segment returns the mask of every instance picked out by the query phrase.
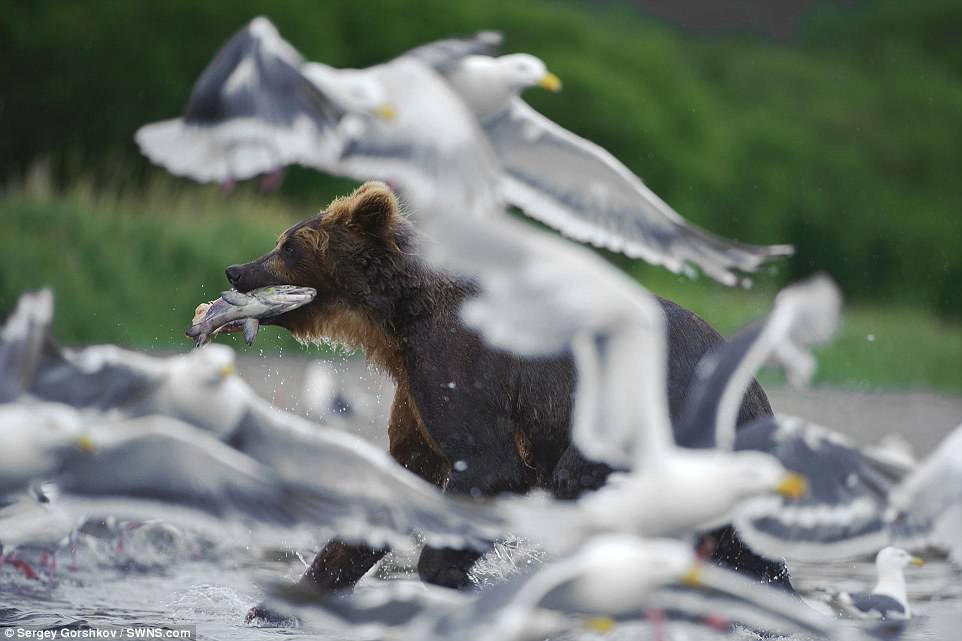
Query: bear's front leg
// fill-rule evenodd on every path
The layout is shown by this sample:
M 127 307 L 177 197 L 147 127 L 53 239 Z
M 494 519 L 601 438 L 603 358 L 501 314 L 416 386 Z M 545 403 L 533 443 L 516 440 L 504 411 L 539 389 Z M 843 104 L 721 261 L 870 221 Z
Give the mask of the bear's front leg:
M 445 492 L 475 497 L 492 496 L 504 493 L 523 493 L 529 489 L 529 473 L 516 445 L 514 422 L 509 418 L 490 411 L 484 411 L 484 402 L 461 408 L 457 402 L 446 404 L 443 396 L 439 402 L 426 402 L 421 412 L 428 433 L 450 463 Z M 483 553 L 475 550 L 424 547 L 418 563 L 418 574 L 424 582 L 460 590 L 471 585 L 470 570 Z

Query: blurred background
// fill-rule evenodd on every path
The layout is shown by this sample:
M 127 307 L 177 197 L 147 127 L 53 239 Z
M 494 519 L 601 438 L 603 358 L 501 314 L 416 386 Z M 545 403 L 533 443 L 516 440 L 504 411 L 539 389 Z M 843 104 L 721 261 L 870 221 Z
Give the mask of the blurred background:
M 817 270 L 827 271 L 841 284 L 849 305 L 840 339 L 821 352 L 819 382 L 849 389 L 925 389 L 962 395 L 962 179 L 962 4 L 955 0 L 813 2 L 802 0 L 545 2 L 462 1 L 232 2 L 90 0 L 7 3 L 0 17 L 0 315 L 5 315 L 23 290 L 50 285 L 58 297 L 55 330 L 65 344 L 105 342 L 163 350 L 190 348 L 183 334 L 197 304 L 228 288 L 222 269 L 270 250 L 278 233 L 352 187 L 352 182 L 293 167 L 278 193 L 259 193 L 254 183 L 230 193 L 169 176 L 140 157 L 132 138 L 139 125 L 179 115 L 196 78 L 222 44 L 253 16 L 264 13 L 305 57 L 339 66 L 368 67 L 429 40 L 487 29 L 504 31 L 507 51 L 537 54 L 565 83 L 561 95 L 527 91 L 525 98 L 551 119 L 607 148 L 686 218 L 720 235 L 755 243 L 793 243 L 798 255 L 759 277 L 751 291 L 726 289 L 703 278 L 693 280 L 611 255 L 611 259 L 656 293 L 683 303 L 726 332 L 768 309 L 777 287 Z M 277 329 L 261 332 L 254 353 L 306 353 Z

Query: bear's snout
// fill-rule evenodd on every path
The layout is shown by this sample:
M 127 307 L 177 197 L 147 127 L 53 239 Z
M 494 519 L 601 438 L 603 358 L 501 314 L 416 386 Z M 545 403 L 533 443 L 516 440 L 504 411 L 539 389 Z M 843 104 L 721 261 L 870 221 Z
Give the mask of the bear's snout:
M 237 283 L 241 278 L 243 267 L 239 265 L 232 265 L 227 267 L 225 271 L 226 278 L 235 289 L 237 288 Z
M 280 282 L 277 277 L 263 266 L 262 261 L 258 260 L 250 263 L 229 266 L 225 271 L 225 275 L 233 288 L 240 292 L 246 292 L 260 288 L 274 285 L 287 284 Z

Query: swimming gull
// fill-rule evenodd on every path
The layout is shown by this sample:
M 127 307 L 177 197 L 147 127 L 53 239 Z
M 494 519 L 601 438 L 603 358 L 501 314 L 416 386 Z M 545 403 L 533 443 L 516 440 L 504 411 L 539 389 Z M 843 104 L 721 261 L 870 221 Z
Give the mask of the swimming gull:
M 911 610 L 908 600 L 903 570 L 911 565 L 918 566 L 923 565 L 923 560 L 901 549 L 890 546 L 882 549 L 876 557 L 875 563 L 878 577 L 875 587 L 869 592 L 852 592 L 840 591 L 831 595 L 831 604 L 842 613 L 853 618 L 878 620 L 886 622 L 905 622 L 911 618 Z

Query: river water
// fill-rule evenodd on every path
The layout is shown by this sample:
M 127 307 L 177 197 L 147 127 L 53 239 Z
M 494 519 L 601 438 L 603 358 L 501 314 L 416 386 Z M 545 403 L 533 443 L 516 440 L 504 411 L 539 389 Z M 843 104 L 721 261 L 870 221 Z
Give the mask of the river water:
M 297 579 L 321 541 L 313 540 L 310 532 L 291 532 L 290 540 L 299 542 L 291 548 L 253 549 L 240 538 L 213 540 L 161 524 L 133 525 L 110 523 L 77 535 L 75 549 L 60 548 L 56 573 L 41 570 L 41 580 L 27 579 L 13 566 L 0 566 L 0 624 L 3 634 L 20 626 L 50 628 L 64 625 L 123 626 L 135 623 L 152 626 L 196 625 L 202 638 L 249 641 L 308 638 L 325 640 L 345 638 L 316 630 L 250 627 L 243 623 L 245 612 L 261 599 L 264 581 Z M 849 394 L 834 390 L 797 393 L 777 390 L 771 394 L 777 411 L 786 409 L 845 431 L 861 442 L 875 442 L 889 432 L 901 431 L 918 456 L 927 453 L 962 417 L 962 399 L 923 395 L 881 395 Z M 313 416 L 323 411 L 307 399 L 327 396 L 331 380 L 352 411 L 328 421 L 335 427 L 349 430 L 384 444 L 384 422 L 392 391 L 389 382 L 355 362 L 344 363 L 332 374 L 325 365 L 310 368 L 304 359 L 246 359 L 239 364 L 244 377 L 279 406 Z M 962 640 L 962 572 L 945 561 L 934 557 L 924 567 L 906 571 L 914 618 L 899 638 L 910 640 Z M 794 583 L 804 595 L 817 595 L 818 588 L 869 589 L 876 578 L 871 561 L 845 563 L 800 565 L 793 568 Z M 532 550 L 521 549 L 488 557 L 487 569 L 507 573 L 518 560 L 527 561 Z M 390 574 L 410 574 L 411 553 L 396 556 Z M 647 638 L 645 629 L 631 628 L 607 634 L 606 639 Z M 365 589 L 377 589 L 381 578 L 372 574 L 361 581 Z M 39 564 L 39 556 L 27 552 L 24 557 Z M 676 638 L 704 638 L 699 635 Z

